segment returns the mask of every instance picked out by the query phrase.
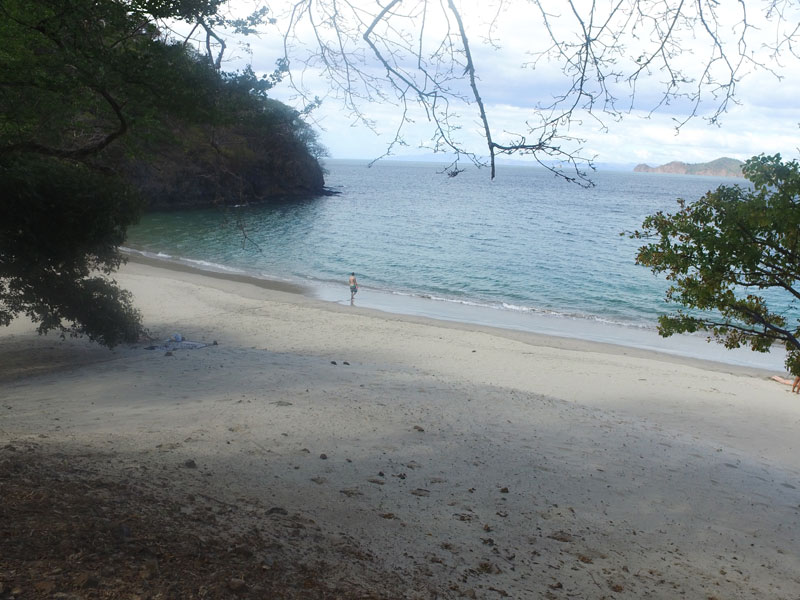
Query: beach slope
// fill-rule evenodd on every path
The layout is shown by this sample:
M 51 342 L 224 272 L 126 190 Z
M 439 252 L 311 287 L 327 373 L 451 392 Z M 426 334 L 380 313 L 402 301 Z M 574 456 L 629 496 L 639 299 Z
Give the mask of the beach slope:
M 0 509 L 0 593 L 34 598 L 75 591 L 85 597 L 170 597 L 393 598 L 796 598 L 800 596 L 800 399 L 765 373 L 606 345 L 398 316 L 307 298 L 287 286 L 263 285 L 131 261 L 116 277 L 134 295 L 153 340 L 109 351 L 84 341 L 36 336 L 33 325 L 20 321 L 0 332 L 0 489 L 6 501 Z M 176 334 L 193 344 L 166 342 Z

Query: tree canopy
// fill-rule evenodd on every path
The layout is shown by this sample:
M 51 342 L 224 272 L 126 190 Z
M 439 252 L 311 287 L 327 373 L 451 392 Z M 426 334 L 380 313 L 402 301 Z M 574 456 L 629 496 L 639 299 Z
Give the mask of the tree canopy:
M 708 331 L 712 337 L 729 348 L 747 346 L 758 351 L 770 351 L 775 343 L 782 343 L 787 351 L 786 367 L 794 375 L 800 376 L 800 166 L 797 161 L 783 161 L 779 155 L 761 156 L 749 159 L 743 168 L 744 175 L 753 185 L 752 189 L 736 186 L 721 186 L 691 204 L 679 199 L 680 210 L 673 214 L 657 213 L 646 218 L 640 230 L 632 235 L 638 239 L 655 239 L 639 249 L 637 263 L 649 267 L 657 274 L 664 273 L 671 283 L 666 295 L 667 302 L 680 304 L 688 309 L 659 317 L 659 332 L 664 336 L 685 332 Z
M 266 91 L 281 78 L 283 69 L 258 77 L 250 70 L 227 74 L 220 69 L 224 44 L 214 28 L 227 27 L 244 34 L 266 19 L 266 9 L 258 10 L 248 18 L 231 20 L 217 14 L 222 0 L 3 0 L 0 4 L 0 172 L 0 326 L 23 313 L 38 322 L 40 334 L 55 329 L 63 335 L 83 335 L 109 346 L 136 339 L 143 327 L 129 295 L 109 277 L 124 260 L 119 250 L 129 226 L 137 220 L 143 206 L 142 181 L 151 179 L 154 148 L 174 147 L 184 156 L 189 147 L 180 137 L 187 132 L 213 156 L 206 161 L 239 182 L 250 170 L 264 169 L 256 145 L 277 141 L 298 150 L 293 157 L 322 152 L 311 129 L 300 119 L 299 113 L 267 98 Z M 184 21 L 205 34 L 207 53 L 202 54 L 171 33 L 168 22 Z
M 196 95 L 211 92 L 213 71 L 191 57 L 180 44 L 164 44 L 156 24 L 157 18 L 187 16 L 198 10 L 195 18 L 201 18 L 219 3 L 194 0 L 159 2 L 143 0 L 137 2 L 72 0 L 5 0 L 0 8 L 0 34 L 4 42 L 0 51 L 0 100 L 2 107 L 0 114 L 0 156 L 23 151 L 78 161 L 93 156 L 130 131 L 132 125 L 155 119 L 164 112 L 182 114 L 209 109 L 211 102 Z
M 129 187 L 102 163 L 102 152 L 128 134 L 133 125 L 155 119 L 160 111 L 199 106 L 188 99 L 208 71 L 189 59 L 183 49 L 160 43 L 149 9 L 159 15 L 182 14 L 191 3 L 172 3 L 173 12 L 165 10 L 167 3 L 153 2 L 126 3 L 79 0 L 5 0 L 0 7 L 0 107 L 0 187 L 3 199 L 0 226 L 0 324 L 6 325 L 21 312 L 38 322 L 40 333 L 56 329 L 63 334 L 84 335 L 110 346 L 137 337 L 142 323 L 129 295 L 107 277 L 123 261 L 118 249 L 128 226 L 137 219 L 140 201 Z

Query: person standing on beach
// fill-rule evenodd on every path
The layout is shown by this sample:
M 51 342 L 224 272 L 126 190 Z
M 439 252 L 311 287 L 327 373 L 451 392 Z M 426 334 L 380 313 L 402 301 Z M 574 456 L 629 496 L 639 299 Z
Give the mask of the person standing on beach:
M 354 271 L 349 278 L 349 284 L 351 295 L 351 304 L 353 303 L 355 295 L 359 288 Z

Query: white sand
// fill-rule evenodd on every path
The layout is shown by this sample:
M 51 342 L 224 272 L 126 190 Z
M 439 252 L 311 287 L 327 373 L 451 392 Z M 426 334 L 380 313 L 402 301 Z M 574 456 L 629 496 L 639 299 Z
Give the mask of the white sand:
M 30 323 L 18 322 L 0 332 L 0 444 L 32 440 L 55 452 L 108 456 L 107 469 L 145 469 L 220 499 L 245 499 L 313 519 L 324 534 L 308 552 L 320 551 L 342 539 L 356 539 L 387 572 L 403 574 L 409 585 L 397 597 L 556 598 L 800 598 L 800 398 L 762 373 L 603 345 L 403 317 L 310 300 L 299 295 L 196 274 L 129 263 L 117 279 L 133 293 L 154 338 L 165 339 L 176 332 L 193 341 L 219 342 L 198 350 L 145 350 L 145 344 L 108 351 L 82 341 L 36 336 Z M 188 458 L 200 468 L 182 468 Z

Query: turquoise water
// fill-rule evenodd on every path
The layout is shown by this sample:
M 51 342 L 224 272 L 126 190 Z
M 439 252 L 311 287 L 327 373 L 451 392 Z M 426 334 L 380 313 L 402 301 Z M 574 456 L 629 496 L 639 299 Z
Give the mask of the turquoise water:
M 255 276 L 303 283 L 319 298 L 349 304 L 346 279 L 353 270 L 362 286 L 357 305 L 492 325 L 585 337 L 663 349 L 654 333 L 657 316 L 670 309 L 663 301 L 666 282 L 634 262 L 639 243 L 619 234 L 639 227 L 645 216 L 659 210 L 675 212 L 679 196 L 692 201 L 720 184 L 747 183 L 742 180 L 608 171 L 594 174 L 595 188 L 585 189 L 561 180 L 541 168 L 504 166 L 492 182 L 487 171 L 469 170 L 454 178 L 438 174 L 436 165 L 415 163 L 379 163 L 369 169 L 364 162 L 329 161 L 326 182 L 338 195 L 231 209 L 148 214 L 130 233 L 127 245 L 136 250 L 217 270 L 230 270 Z M 648 342 L 629 342 L 634 330 L 649 331 Z

